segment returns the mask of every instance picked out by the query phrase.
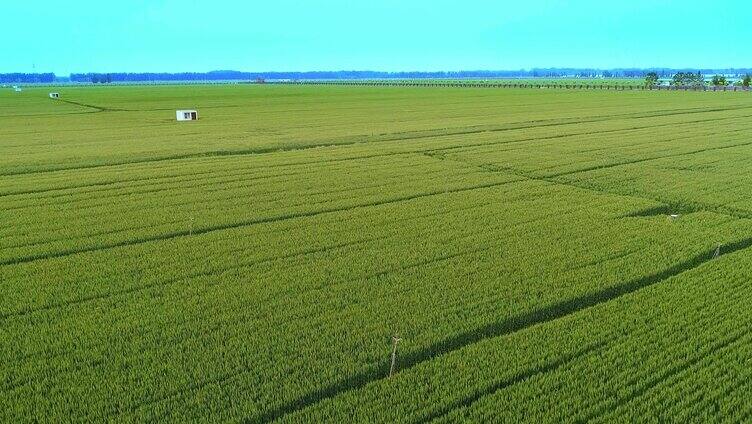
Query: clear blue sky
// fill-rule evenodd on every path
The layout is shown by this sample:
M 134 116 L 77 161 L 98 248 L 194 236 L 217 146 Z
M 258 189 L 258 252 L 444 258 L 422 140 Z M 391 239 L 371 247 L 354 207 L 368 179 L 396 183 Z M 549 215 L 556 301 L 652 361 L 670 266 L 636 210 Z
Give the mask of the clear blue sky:
M 307 0 L 195 0 L 61 1 L 29 0 L 4 2 L 2 9 L 0 72 L 54 71 L 61 76 L 71 72 L 158 71 L 201 71 L 231 69 L 247 71 L 362 70 L 448 70 L 515 69 L 538 67 L 752 67 L 752 25 L 749 21 L 750 5 L 745 1 L 710 2 L 706 1 L 581 0 L 577 1 L 407 0 Z

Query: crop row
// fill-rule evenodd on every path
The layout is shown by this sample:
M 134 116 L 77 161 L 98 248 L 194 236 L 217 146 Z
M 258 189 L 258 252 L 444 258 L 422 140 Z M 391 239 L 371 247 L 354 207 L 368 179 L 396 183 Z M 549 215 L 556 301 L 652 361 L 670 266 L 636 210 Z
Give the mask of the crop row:
M 200 232 L 211 229 L 317 213 L 393 201 L 437 192 L 452 191 L 515 180 L 501 175 L 489 175 L 478 169 L 456 166 L 451 169 L 425 157 L 403 157 L 391 160 L 393 166 L 372 166 L 373 160 L 351 161 L 341 165 L 341 171 L 321 172 L 311 177 L 305 175 L 257 184 L 251 180 L 239 176 L 235 182 L 206 183 L 180 190 L 161 190 L 157 187 L 147 187 L 148 192 L 125 193 L 115 199 L 102 201 L 97 198 L 92 200 L 32 209 L 8 211 L 4 213 L 10 232 L 3 240 L 5 261 L 67 251 L 71 249 L 90 249 L 131 240 L 180 233 Z
M 162 242 L 3 268 L 13 285 L 4 294 L 16 304 L 4 319 L 3 357 L 9 358 L 3 395 L 18 407 L 9 418 L 50 408 L 61 402 L 95 419 L 116 413 L 154 419 L 161 412 L 189 416 L 211 412 L 258 418 L 329 386 L 382 379 L 390 334 L 398 330 L 406 341 L 401 355 L 419 357 L 459 334 L 469 338 L 478 328 L 510 320 L 543 307 L 654 273 L 714 247 L 708 233 L 734 239 L 743 224 L 705 216 L 689 217 L 682 223 L 659 219 L 617 218 L 645 205 L 622 197 L 600 196 L 553 184 L 528 182 L 474 191 L 431 197 L 396 205 L 345 212 L 322 227 L 315 217 L 285 232 L 271 231 L 265 239 L 253 237 L 258 229 L 237 230 L 229 239 L 211 240 L 221 234 L 203 235 L 178 243 Z M 480 206 L 399 223 L 408 212 L 425 213 L 443 205 L 468 205 Z M 364 242 L 298 256 L 288 256 L 312 238 L 331 245 Z M 278 258 L 241 266 L 245 255 L 269 255 L 261 250 L 279 246 Z M 62 386 L 76 387 L 84 392 L 47 399 L 43 394 Z M 106 291 L 90 299 L 99 287 L 125 291 L 112 297 Z M 39 308 L 65 298 L 75 301 L 59 307 Z M 214 251 L 219 251 L 202 261 L 191 256 Z M 193 400 L 203 399 L 199 409 L 189 408 Z M 139 262 L 156 262 L 153 268 L 137 266 Z M 40 288 L 37 281 L 59 282 Z M 227 404 L 228 399 L 244 399 L 240 404 Z M 228 255 L 247 243 L 249 248 Z
M 750 157 L 752 145 L 744 145 L 740 147 L 705 151 L 700 154 L 684 156 L 680 158 L 672 157 L 660 158 L 649 162 L 622 166 L 616 169 L 601 169 L 560 177 L 562 181 L 584 187 L 626 195 L 638 193 L 642 196 L 660 200 L 666 203 L 680 205 L 695 209 L 702 208 L 738 216 L 748 217 L 752 215 L 752 195 L 749 191 L 749 183 L 746 171 L 751 166 Z
M 703 418 L 714 421 L 722 417 L 735 421 L 744 419 L 743 395 L 748 389 L 749 335 L 745 328 L 752 323 L 749 295 L 752 290 L 746 271 L 752 259 L 747 250 L 717 260 L 621 299 L 510 335 L 489 339 L 439 357 L 376 383 L 318 403 L 285 417 L 286 421 L 338 421 L 345 417 L 357 421 L 424 422 L 432 418 L 442 422 L 472 421 L 481 422 L 538 422 L 635 420 L 640 421 L 656 419 L 677 420 Z
M 582 135 L 572 139 L 562 138 L 536 141 L 513 146 L 497 145 L 483 145 L 453 149 L 443 152 L 449 157 L 458 157 L 462 159 L 474 159 L 470 163 L 483 164 L 513 164 L 514 169 L 542 177 L 548 177 L 617 165 L 640 162 L 666 157 L 683 159 L 678 156 L 689 155 L 710 150 L 725 149 L 736 146 L 750 146 L 747 134 L 752 128 L 749 123 L 741 120 L 720 129 L 699 124 L 695 125 L 677 126 L 670 128 L 650 128 L 621 133 Z M 609 145 L 607 150 L 597 150 L 605 144 Z
M 548 93 L 488 92 L 471 96 L 451 90 L 379 89 L 341 89 L 325 87 L 242 87 L 231 90 L 203 88 L 158 87 L 144 97 L 144 91 L 125 87 L 108 90 L 80 89 L 65 95 L 78 102 L 128 110 L 124 112 L 109 112 L 31 117 L 1 117 L 4 141 L 0 148 L 0 174 L 28 173 L 46 170 L 107 165 L 206 153 L 215 151 L 302 147 L 351 140 L 355 137 L 372 137 L 380 134 L 432 130 L 439 128 L 463 128 L 493 124 L 506 125 L 568 119 L 576 121 L 619 114 L 646 114 L 679 109 L 724 109 L 749 106 L 746 96 L 715 98 L 693 93 L 674 93 L 657 99 L 649 93 L 634 93 L 625 98 L 615 93 L 564 93 L 555 96 Z M 187 127 L 172 122 L 175 108 L 184 101 L 202 110 L 202 120 Z M 36 105 L 41 108 L 48 106 L 51 100 L 40 94 Z
M 336 137 L 328 133 L 321 142 L 330 145 L 348 145 L 354 142 L 361 142 L 408 139 L 433 135 L 474 133 L 482 135 L 486 131 L 510 130 L 519 129 L 527 133 L 531 129 L 542 131 L 531 135 L 541 137 L 559 134 L 569 126 L 597 122 L 614 123 L 609 129 L 630 128 L 630 119 L 664 118 L 655 122 L 665 125 L 671 124 L 673 119 L 682 120 L 695 120 L 699 117 L 715 119 L 721 122 L 733 118 L 746 110 L 744 105 L 725 104 L 718 107 L 707 106 L 699 108 L 687 107 L 678 108 L 674 105 L 665 104 L 665 109 L 634 110 L 626 107 L 614 108 L 600 104 L 585 108 L 580 104 L 564 104 L 537 104 L 523 109 L 518 105 L 503 114 L 503 119 L 499 119 L 498 103 L 487 114 L 458 117 L 457 124 L 446 118 L 437 124 L 436 119 L 427 121 L 430 125 L 410 131 L 401 131 L 393 122 L 389 126 L 389 131 L 362 131 L 353 127 L 345 137 Z M 179 158 L 192 151 L 196 154 L 254 150 L 248 143 L 249 132 L 237 134 L 231 143 L 225 142 L 220 145 L 211 140 L 200 139 L 204 149 L 195 152 L 193 143 L 185 150 L 188 140 L 180 133 L 153 135 L 152 131 L 130 124 L 124 128 L 110 128 L 103 130 L 109 138 L 130 141 L 114 143 L 89 129 L 82 129 L 77 126 L 69 134 L 41 135 L 45 141 L 41 151 L 54 154 L 55 162 L 75 170 L 76 162 L 80 164 L 78 170 L 81 176 L 90 175 L 100 177 L 100 170 L 86 167 L 106 165 L 100 161 L 81 163 L 77 159 L 69 160 L 65 158 L 69 153 L 81 156 L 86 143 L 95 143 L 94 149 L 102 150 L 101 144 L 106 142 L 108 154 L 125 155 L 118 163 L 146 164 L 143 169 L 150 170 L 151 160 L 163 158 Z M 27 125 L 19 146 L 24 148 L 23 154 L 16 154 L 8 148 L 14 138 L 11 134 L 0 148 L 4 149 L 3 161 L 16 159 L 28 165 L 35 160 L 36 155 L 29 150 Z M 320 143 L 307 132 L 307 136 L 294 137 L 302 148 Z M 290 143 L 281 144 L 254 140 L 253 144 L 265 149 L 282 148 Z M 547 115 L 539 109 L 547 110 L 552 107 L 561 109 L 572 108 L 566 115 Z M 201 137 L 211 137 L 210 128 L 191 128 L 192 132 L 199 131 Z M 13 180 L 13 187 L 23 186 L 25 181 L 33 182 L 28 178 L 20 179 L 16 176 Z M 141 142 L 148 143 L 148 147 L 139 153 L 130 150 L 144 147 Z M 168 150 L 169 154 L 157 154 L 154 148 Z M 56 151 L 50 147 L 66 147 L 66 151 Z M 541 119 L 531 120 L 531 116 L 539 113 Z M 54 146 L 50 146 L 49 137 L 56 139 Z M 43 174 L 35 180 L 45 181 Z M 106 117 L 99 117 L 98 121 L 107 121 Z M 50 132 L 56 131 L 51 124 Z M 173 140 L 166 144 L 163 139 Z M 259 134 L 252 133 L 255 140 Z M 121 148 L 127 149 L 122 152 L 117 151 Z M 467 118 L 479 121 L 474 123 Z
M 179 232 L 190 232 L 239 223 L 271 219 L 282 211 L 292 214 L 354 206 L 439 188 L 450 190 L 483 182 L 505 181 L 503 173 L 487 173 L 481 169 L 451 161 L 444 163 L 412 155 L 402 155 L 323 163 L 316 167 L 291 165 L 285 168 L 267 168 L 256 170 L 243 161 L 228 161 L 228 170 L 224 173 L 205 171 L 203 176 L 162 179 L 69 190 L 11 196 L 0 213 L 8 225 L 3 231 L 4 261 L 9 262 L 79 249 L 84 250 Z M 575 170 L 684 154 L 707 149 L 710 130 L 699 130 L 690 125 L 682 133 L 670 135 L 654 129 L 546 140 L 536 139 L 517 144 L 513 149 L 492 146 L 467 148 L 442 154 L 473 164 L 495 164 L 499 157 L 516 164 L 512 171 L 525 173 L 534 168 L 545 175 L 552 166 L 542 159 Z M 726 130 L 713 139 L 712 148 L 727 147 L 743 141 L 746 128 L 736 125 Z M 600 159 L 587 147 L 601 145 L 604 141 L 614 145 L 608 157 Z M 649 150 L 640 145 L 633 149 L 630 141 L 619 147 L 624 134 L 629 134 L 628 140 L 653 140 Z M 409 185 L 403 191 L 394 189 L 401 184 Z M 213 167 L 220 166 L 223 162 L 211 161 Z M 388 196 L 382 194 L 389 187 Z
M 629 134 L 636 130 L 654 128 L 672 131 L 689 125 L 692 129 L 711 123 L 743 121 L 748 112 L 743 109 L 732 113 L 707 112 L 684 114 L 680 111 L 671 116 L 647 114 L 625 116 L 621 115 L 575 120 L 547 121 L 515 125 L 493 125 L 447 128 L 430 131 L 385 134 L 363 138 L 351 137 L 341 142 L 346 143 L 357 141 L 356 145 L 349 144 L 347 149 L 328 149 L 324 151 L 287 152 L 283 155 L 265 154 L 263 160 L 253 155 L 243 155 L 243 151 L 227 151 L 228 155 L 211 158 L 196 158 L 179 160 L 136 162 L 121 166 L 86 168 L 50 173 L 36 173 L 0 178 L 0 184 L 4 189 L 0 194 L 6 196 L 14 193 L 29 194 L 91 186 L 124 185 L 133 181 L 149 181 L 153 179 L 180 175 L 190 177 L 195 171 L 195 177 L 200 177 L 209 173 L 219 173 L 229 167 L 234 170 L 246 169 L 250 172 L 271 167 L 284 168 L 297 165 L 394 153 L 412 153 L 430 149 L 448 150 L 503 143 L 523 143 L 532 141 L 600 134 Z M 370 142 L 379 142 L 378 146 L 371 145 Z M 606 145 L 600 144 L 600 148 L 607 149 Z

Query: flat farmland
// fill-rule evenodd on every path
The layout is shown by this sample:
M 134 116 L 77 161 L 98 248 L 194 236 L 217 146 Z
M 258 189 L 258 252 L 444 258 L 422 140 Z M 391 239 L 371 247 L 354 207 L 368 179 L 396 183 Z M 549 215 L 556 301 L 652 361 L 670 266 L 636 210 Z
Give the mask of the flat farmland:
M 0 93 L 0 422 L 170 421 L 291 422 L 501 422 L 748 421 L 752 413 L 752 332 L 752 96 L 748 93 L 472 88 L 221 85 L 205 86 L 61 87 L 59 101 L 47 98 L 48 87 Z M 197 122 L 175 122 L 175 109 L 198 109 Z M 398 336 L 394 374 L 390 375 L 393 336 Z

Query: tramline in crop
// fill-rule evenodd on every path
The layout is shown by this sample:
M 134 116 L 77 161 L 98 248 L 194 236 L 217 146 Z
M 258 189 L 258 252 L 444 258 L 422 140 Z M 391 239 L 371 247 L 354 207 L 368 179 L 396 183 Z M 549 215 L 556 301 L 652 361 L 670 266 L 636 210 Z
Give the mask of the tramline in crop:
M 638 420 L 704 417 L 708 422 L 723 416 L 743 421 L 751 406 L 746 400 L 750 279 L 752 194 L 745 172 L 749 164 L 752 103 L 747 93 L 658 92 L 314 86 L 76 87 L 63 95 L 74 103 L 49 103 L 41 88 L 24 90 L 23 98 L 0 93 L 0 103 L 25 102 L 0 119 L 0 358 L 0 421 L 16 422 L 35 417 L 58 421 L 342 421 L 398 422 Z M 207 111 L 188 129 L 159 114 L 187 102 Z

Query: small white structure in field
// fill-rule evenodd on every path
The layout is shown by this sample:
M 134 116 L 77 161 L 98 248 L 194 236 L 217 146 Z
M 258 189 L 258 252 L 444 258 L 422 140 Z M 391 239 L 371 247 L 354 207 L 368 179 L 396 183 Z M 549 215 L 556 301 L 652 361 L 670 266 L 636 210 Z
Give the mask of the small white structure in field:
M 49 92 L 49 97 L 53 99 L 56 99 L 60 97 L 59 93 L 55 92 L 51 92 L 50 94 Z
M 17 92 L 22 92 L 22 88 L 17 86 L 15 88 L 14 86 L 14 91 Z
M 198 114 L 196 110 L 177 110 L 176 113 L 176 117 L 177 121 L 194 121 L 198 119 Z

